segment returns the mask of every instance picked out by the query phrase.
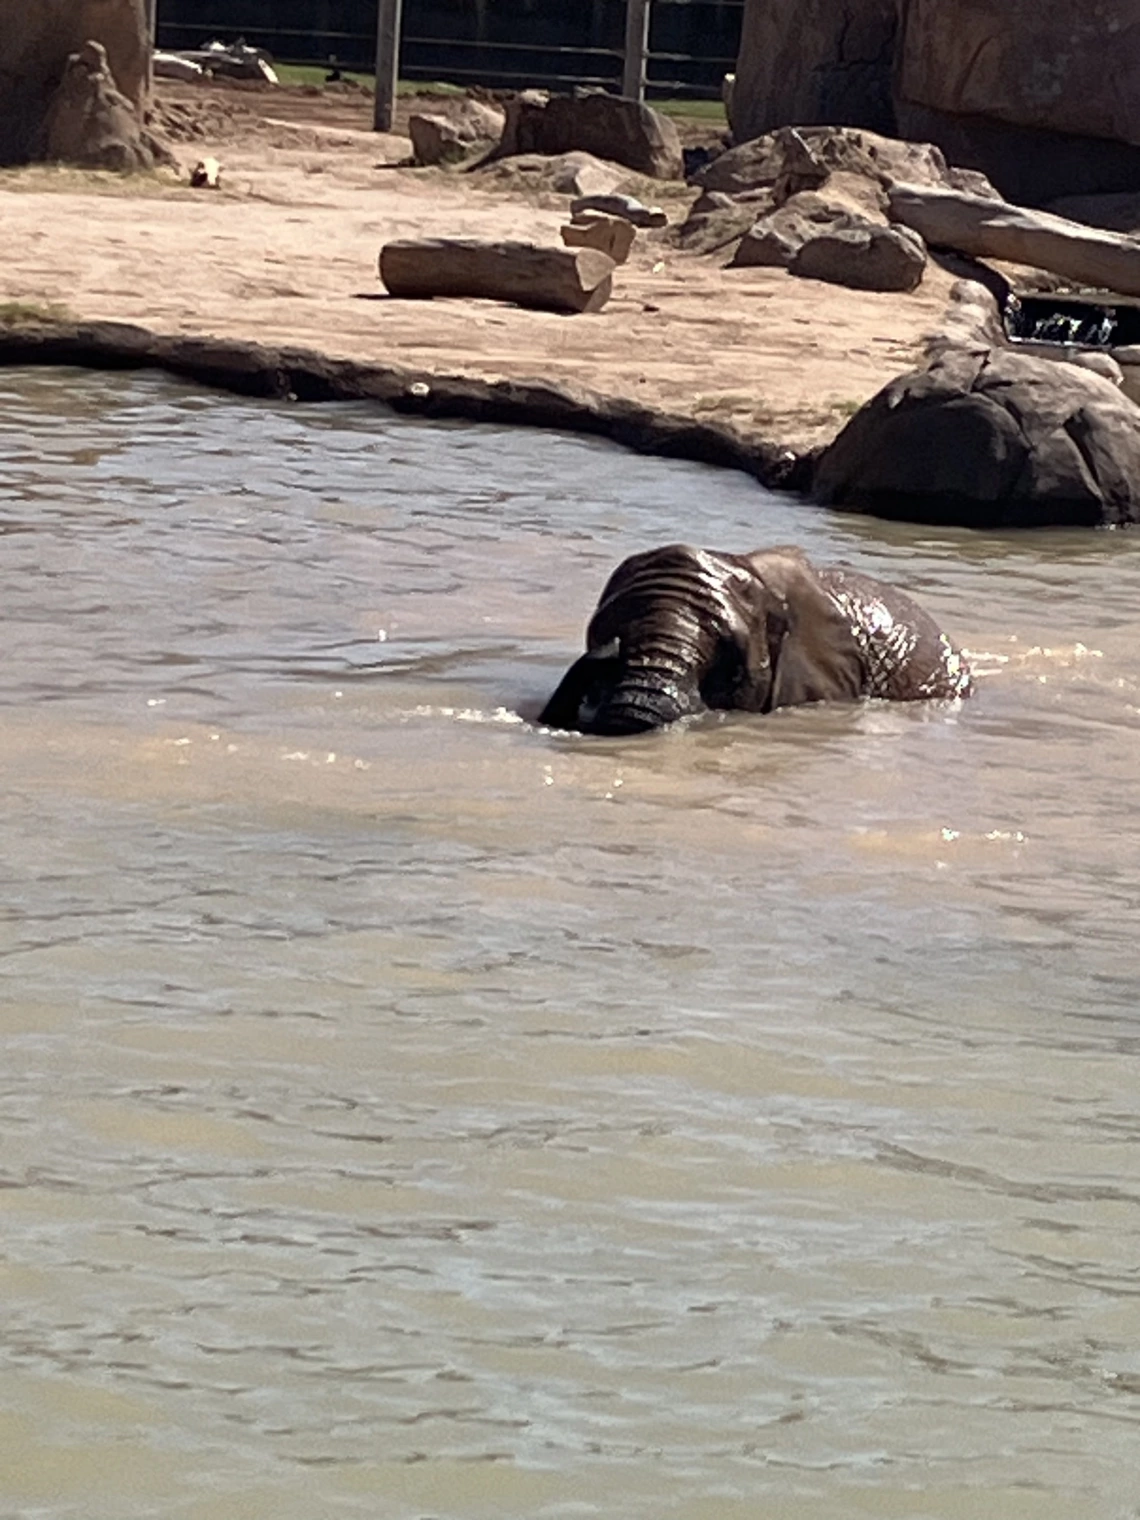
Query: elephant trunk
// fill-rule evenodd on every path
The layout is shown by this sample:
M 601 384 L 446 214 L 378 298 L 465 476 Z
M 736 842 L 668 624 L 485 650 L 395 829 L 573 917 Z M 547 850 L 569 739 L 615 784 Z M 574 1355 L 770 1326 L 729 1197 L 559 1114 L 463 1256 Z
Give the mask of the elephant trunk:
M 704 708 L 698 685 L 700 655 L 688 637 L 663 638 L 658 630 L 651 646 L 639 645 L 637 638 L 629 639 L 619 675 L 593 715 L 589 727 L 591 732 L 603 735 L 628 735 L 661 728 Z
M 652 671 L 638 670 L 629 673 L 619 681 L 609 696 L 592 717 L 590 731 L 600 735 L 630 735 L 663 727 L 694 711 L 696 707 L 674 684 L 655 679 Z

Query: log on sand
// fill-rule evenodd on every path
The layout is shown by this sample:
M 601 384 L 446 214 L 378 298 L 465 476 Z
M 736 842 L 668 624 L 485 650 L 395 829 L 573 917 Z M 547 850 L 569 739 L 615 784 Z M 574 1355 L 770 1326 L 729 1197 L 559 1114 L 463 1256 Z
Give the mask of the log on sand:
M 1083 285 L 1140 297 L 1140 241 L 1053 215 L 965 193 L 897 183 L 889 190 L 889 214 L 892 220 L 917 231 L 930 246 L 948 248 L 977 258 L 994 258 L 1048 271 Z
M 411 239 L 394 241 L 382 247 L 379 263 L 380 277 L 391 296 L 416 298 L 455 297 L 498 300 L 560 313 L 594 312 L 600 310 L 611 294 L 614 260 L 596 249 L 543 246 L 519 242 L 488 242 L 466 239 Z

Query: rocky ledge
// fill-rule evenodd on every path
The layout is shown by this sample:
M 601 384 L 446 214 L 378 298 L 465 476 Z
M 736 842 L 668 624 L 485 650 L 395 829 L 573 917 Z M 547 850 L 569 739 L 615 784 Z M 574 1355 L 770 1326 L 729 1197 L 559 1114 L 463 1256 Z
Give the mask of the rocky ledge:
M 301 402 L 369 400 L 405 415 L 557 429 L 605 438 L 635 451 L 746 471 L 768 487 L 803 490 L 809 482 L 810 457 L 762 440 L 751 439 L 732 428 L 663 412 L 623 399 L 551 383 L 477 379 L 332 358 L 311 350 L 268 346 L 243 341 L 159 334 L 133 324 L 113 322 L 72 323 L 33 320 L 0 326 L 0 366 L 67 366 L 112 370 L 154 369 L 236 394 Z

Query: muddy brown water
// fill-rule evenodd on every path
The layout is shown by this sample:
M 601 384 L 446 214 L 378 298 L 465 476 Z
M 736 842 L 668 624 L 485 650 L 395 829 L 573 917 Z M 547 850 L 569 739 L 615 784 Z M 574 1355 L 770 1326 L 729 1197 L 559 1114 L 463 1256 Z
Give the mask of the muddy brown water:
M 1140 819 L 1140 535 L 969 536 L 840 518 L 764 493 L 748 479 L 538 432 L 424 425 L 349 406 L 309 409 L 236 401 L 149 378 L 10 371 L 0 376 L 0 516 L 5 604 L 0 1060 L 0 1516 L 39 1520 L 572 1519 L 851 1520 L 1126 1520 L 1140 1513 Z M 625 552 L 677 537 L 732 550 L 785 541 L 904 582 L 975 655 L 980 691 L 961 707 L 817 708 L 617 742 L 550 736 L 528 722 L 574 652 L 601 581 Z

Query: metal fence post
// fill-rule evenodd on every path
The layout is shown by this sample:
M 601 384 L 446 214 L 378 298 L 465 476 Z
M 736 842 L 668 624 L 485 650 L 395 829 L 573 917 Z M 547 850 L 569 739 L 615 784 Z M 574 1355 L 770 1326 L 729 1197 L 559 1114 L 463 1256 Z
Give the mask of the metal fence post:
M 157 47 L 157 22 L 158 0 L 147 0 L 147 10 L 148 50 L 146 72 L 146 93 L 149 98 L 153 90 L 153 54 Z
M 644 102 L 647 70 L 651 0 L 627 0 L 625 42 L 622 91 L 623 96 L 640 102 Z
M 399 63 L 402 0 L 379 0 L 377 25 L 374 130 L 381 132 L 391 131 L 394 120 Z

